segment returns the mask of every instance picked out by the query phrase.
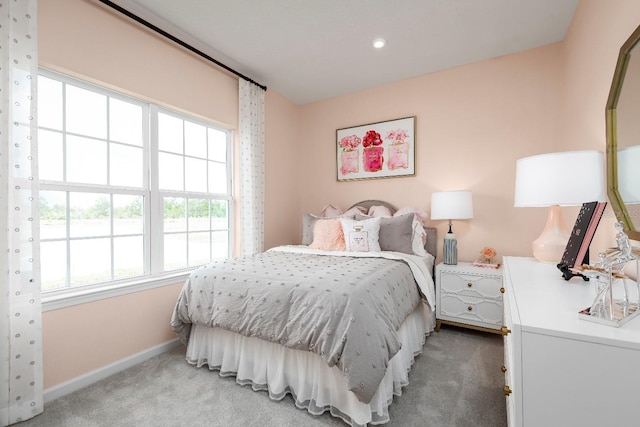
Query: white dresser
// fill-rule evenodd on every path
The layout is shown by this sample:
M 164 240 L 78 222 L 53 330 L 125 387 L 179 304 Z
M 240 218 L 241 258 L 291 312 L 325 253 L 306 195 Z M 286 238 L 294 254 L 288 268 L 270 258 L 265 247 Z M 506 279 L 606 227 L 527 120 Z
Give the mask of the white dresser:
M 438 331 L 441 323 L 446 323 L 464 327 L 495 332 L 499 332 L 502 325 L 502 270 L 475 266 L 470 263 L 461 262 L 455 265 L 449 265 L 441 263 L 436 266 L 436 330 Z
M 504 257 L 504 293 L 505 372 L 505 389 L 509 426 L 543 427 L 558 426 L 640 426 L 640 317 L 618 328 L 578 319 L 578 311 L 590 305 L 595 296 L 594 285 L 579 278 L 564 281 L 555 265 L 541 263 L 531 258 Z

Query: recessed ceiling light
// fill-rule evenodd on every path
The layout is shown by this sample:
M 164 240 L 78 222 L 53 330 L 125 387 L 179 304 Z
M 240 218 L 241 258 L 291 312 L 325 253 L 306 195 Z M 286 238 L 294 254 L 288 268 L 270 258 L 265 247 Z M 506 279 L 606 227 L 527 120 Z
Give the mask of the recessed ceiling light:
M 381 38 L 376 38 L 378 39 L 374 39 L 372 43 L 373 47 L 379 49 L 385 46 L 386 42 L 385 40 Z

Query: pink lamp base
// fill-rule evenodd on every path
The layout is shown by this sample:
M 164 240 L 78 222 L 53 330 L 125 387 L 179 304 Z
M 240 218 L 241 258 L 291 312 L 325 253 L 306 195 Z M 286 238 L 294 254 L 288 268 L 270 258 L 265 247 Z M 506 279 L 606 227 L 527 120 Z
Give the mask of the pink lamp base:
M 538 261 L 548 263 L 560 263 L 566 247 L 570 234 L 565 226 L 561 208 L 559 205 L 550 206 L 547 221 L 542 233 L 533 243 L 532 247 L 534 256 Z

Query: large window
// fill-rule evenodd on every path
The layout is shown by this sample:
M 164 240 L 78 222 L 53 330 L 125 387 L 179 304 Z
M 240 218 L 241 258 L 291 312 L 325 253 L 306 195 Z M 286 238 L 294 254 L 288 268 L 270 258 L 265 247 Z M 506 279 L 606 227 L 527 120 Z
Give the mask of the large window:
M 42 286 L 43 292 L 60 292 L 80 286 L 95 286 L 141 278 L 154 278 L 228 257 L 230 252 L 231 167 L 230 155 L 231 131 L 198 119 L 57 74 L 42 70 L 38 79 L 38 135 L 40 194 L 40 221 Z

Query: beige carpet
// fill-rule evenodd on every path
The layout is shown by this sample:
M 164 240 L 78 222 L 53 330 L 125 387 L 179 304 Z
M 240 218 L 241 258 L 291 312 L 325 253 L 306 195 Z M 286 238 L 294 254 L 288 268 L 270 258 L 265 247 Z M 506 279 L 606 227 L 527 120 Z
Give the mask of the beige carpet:
M 253 392 L 250 387 L 237 385 L 234 378 L 220 378 L 216 372 L 196 368 L 184 362 L 184 347 L 173 350 L 76 392 L 46 404 L 44 414 L 17 425 L 21 427 L 45 426 L 49 427 L 138 426 L 146 427 L 193 426 L 346 426 L 343 422 L 326 414 L 316 417 L 296 408 L 290 395 L 281 401 L 271 401 L 266 392 Z M 506 426 L 505 398 L 502 389 L 505 381 L 501 372 L 503 349 L 501 336 L 444 326 L 440 333 L 433 333 L 426 341 L 423 354 L 418 356 L 410 375 L 410 383 L 394 401 L 390 409 L 391 422 L 387 426 L 450 426 L 497 427 Z

